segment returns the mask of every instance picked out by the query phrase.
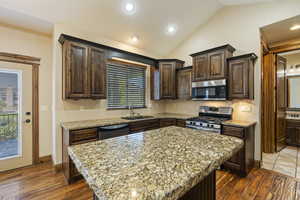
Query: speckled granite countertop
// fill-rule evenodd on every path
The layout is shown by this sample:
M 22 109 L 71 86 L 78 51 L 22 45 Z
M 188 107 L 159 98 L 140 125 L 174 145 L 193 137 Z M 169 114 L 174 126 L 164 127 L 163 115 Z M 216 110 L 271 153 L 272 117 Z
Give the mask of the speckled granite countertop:
M 228 120 L 230 121 L 226 121 L 221 124 L 226 125 L 241 127 L 245 127 L 246 128 L 254 125 L 258 122 L 254 121 L 246 121 L 232 120 Z
M 155 130 L 94 142 L 69 147 L 69 154 L 79 171 L 84 177 L 99 199 L 104 200 L 174 200 L 182 196 L 205 177 L 218 167 L 242 147 L 243 141 L 237 138 L 196 130 L 172 126 Z
M 127 120 L 119 118 L 107 118 L 92 120 L 86 120 L 69 122 L 65 122 L 61 123 L 61 125 L 64 129 L 69 130 L 74 130 L 79 129 L 96 127 L 103 126 L 113 125 L 117 124 L 126 123 L 137 121 L 153 119 L 158 118 L 170 118 L 183 119 L 187 119 L 195 116 L 193 115 L 176 114 L 168 113 L 160 113 L 162 114 L 158 114 L 150 115 L 154 117 L 152 118 L 141 119 L 135 120 Z

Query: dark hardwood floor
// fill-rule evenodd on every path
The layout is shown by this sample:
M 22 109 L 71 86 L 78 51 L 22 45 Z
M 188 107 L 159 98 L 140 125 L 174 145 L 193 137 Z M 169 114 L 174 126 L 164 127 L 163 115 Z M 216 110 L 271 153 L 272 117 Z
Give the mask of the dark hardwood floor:
M 92 193 L 84 181 L 73 184 L 69 186 L 65 183 L 64 178 L 62 173 L 55 173 L 51 163 L 44 163 L 39 165 L 11 171 L 3 173 L 0 173 L 0 200 L 16 200 L 20 199 L 33 200 L 85 200 L 92 199 Z M 278 173 L 263 169 L 253 169 L 247 178 L 239 178 L 234 175 L 224 171 L 217 171 L 217 199 L 220 200 L 296 200 L 300 199 L 300 183 L 293 178 L 282 175 Z

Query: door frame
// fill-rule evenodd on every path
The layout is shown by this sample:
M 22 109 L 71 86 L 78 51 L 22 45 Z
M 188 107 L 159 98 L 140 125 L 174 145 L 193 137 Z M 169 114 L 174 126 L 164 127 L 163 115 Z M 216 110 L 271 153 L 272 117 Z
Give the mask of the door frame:
M 300 49 L 300 39 L 294 40 L 279 42 L 271 46 L 268 45 L 264 36 L 261 31 L 261 112 L 260 116 L 261 122 L 261 157 L 262 159 L 262 154 L 263 152 L 270 153 L 275 153 L 275 148 L 276 150 L 275 143 L 276 127 L 277 125 L 276 120 L 268 123 L 272 123 L 276 126 L 274 128 L 275 132 L 271 134 L 271 131 L 268 131 L 263 121 L 264 120 L 264 116 L 268 114 L 267 112 L 271 112 L 268 109 L 268 105 L 270 104 L 270 100 L 272 100 L 271 105 L 276 105 L 277 104 L 276 99 L 272 98 L 268 98 L 268 102 L 263 98 L 267 98 L 264 94 L 264 84 L 268 84 L 269 81 L 273 82 L 276 80 L 270 80 L 270 75 L 268 76 L 267 74 L 263 73 L 265 60 L 264 61 L 264 56 L 268 54 L 272 54 L 276 57 L 277 54 L 291 51 L 298 50 Z M 263 140 L 267 138 L 267 139 L 271 139 L 274 138 L 274 141 L 271 141 L 271 145 L 267 145 L 267 141 Z M 276 78 L 276 74 L 272 74 L 272 77 Z M 276 67 L 276 63 L 271 64 Z M 271 73 L 275 73 L 274 69 Z M 275 91 L 275 96 L 277 93 L 277 91 Z M 268 87 L 271 89 L 273 88 Z M 274 136 L 271 135 L 274 134 Z
M 40 58 L 16 54 L 1 52 L 0 53 L 0 61 L 7 62 L 24 64 L 28 65 L 32 67 L 32 164 L 37 164 L 40 162 L 39 153 L 39 74 Z

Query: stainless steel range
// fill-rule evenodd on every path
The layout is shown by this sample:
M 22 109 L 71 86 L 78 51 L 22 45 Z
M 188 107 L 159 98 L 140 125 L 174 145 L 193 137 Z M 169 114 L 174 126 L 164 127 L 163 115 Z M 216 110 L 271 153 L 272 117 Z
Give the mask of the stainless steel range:
M 221 133 L 221 123 L 224 121 L 231 120 L 232 118 L 233 109 L 230 107 L 216 107 L 200 106 L 199 111 L 199 116 L 197 117 L 191 118 L 186 120 L 186 127 L 202 130 L 209 131 L 217 133 Z

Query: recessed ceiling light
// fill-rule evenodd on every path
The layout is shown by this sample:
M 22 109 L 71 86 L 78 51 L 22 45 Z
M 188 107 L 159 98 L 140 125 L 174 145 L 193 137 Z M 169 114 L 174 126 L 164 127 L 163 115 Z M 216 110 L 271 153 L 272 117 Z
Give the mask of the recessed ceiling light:
M 136 13 L 136 4 L 134 0 L 124 0 L 122 4 L 122 9 L 124 13 L 128 15 L 132 15 Z
M 139 40 L 138 36 L 133 36 L 132 35 L 131 40 L 133 43 L 137 43 Z
M 300 25 L 298 24 L 293 26 L 290 28 L 291 31 L 300 29 Z
M 134 5 L 131 3 L 127 3 L 125 7 L 125 9 L 129 12 L 130 12 L 134 9 Z
M 168 25 L 166 31 L 166 32 L 168 35 L 172 35 L 176 33 L 177 31 L 177 26 L 175 25 Z
M 175 28 L 173 26 L 169 26 L 171 27 L 168 27 L 168 32 L 170 33 L 174 33 L 175 32 Z

